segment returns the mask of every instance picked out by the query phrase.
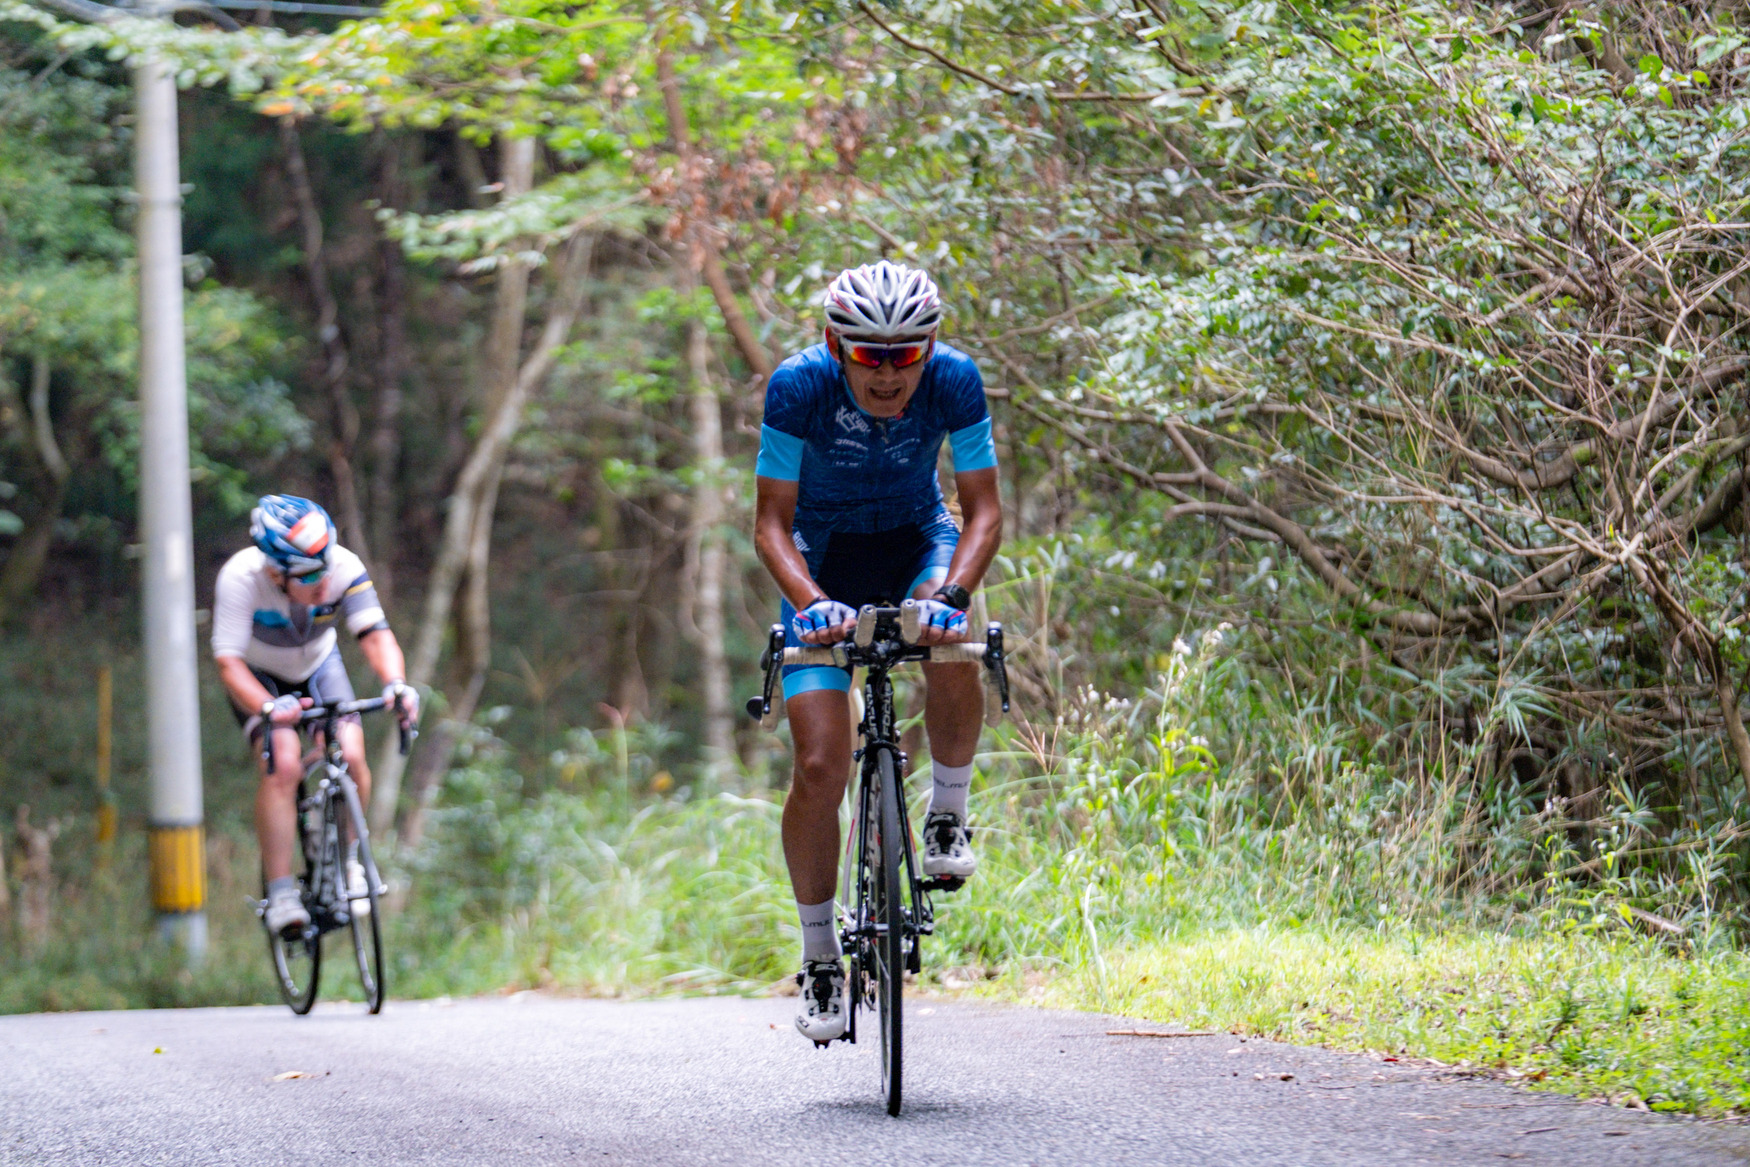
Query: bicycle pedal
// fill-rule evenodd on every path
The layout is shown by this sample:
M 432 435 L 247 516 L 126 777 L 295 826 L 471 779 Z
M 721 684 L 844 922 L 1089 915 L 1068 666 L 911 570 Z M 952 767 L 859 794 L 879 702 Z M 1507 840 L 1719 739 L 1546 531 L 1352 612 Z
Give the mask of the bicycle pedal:
M 951 893 L 958 890 L 964 886 L 967 881 L 964 877 L 941 875 L 927 878 L 921 884 L 926 891 L 933 892 Z

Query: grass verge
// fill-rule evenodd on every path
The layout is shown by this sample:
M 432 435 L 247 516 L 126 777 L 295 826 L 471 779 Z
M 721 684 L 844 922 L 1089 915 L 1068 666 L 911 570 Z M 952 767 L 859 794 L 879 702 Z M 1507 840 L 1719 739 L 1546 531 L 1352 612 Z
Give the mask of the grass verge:
M 1044 979 L 1005 975 L 986 983 L 984 994 L 1066 1008 L 1093 1009 L 1198 1028 L 1217 1028 L 1289 1041 L 1431 1059 L 1508 1076 L 1527 1084 L 1654 1109 L 1714 1115 L 1750 1110 L 1750 960 L 1735 950 L 1683 958 L 1647 942 L 1574 933 L 1515 936 L 1470 931 L 1435 936 L 1415 929 L 1384 933 L 1326 927 L 1289 930 L 1266 926 L 1196 931 L 1080 962 Z

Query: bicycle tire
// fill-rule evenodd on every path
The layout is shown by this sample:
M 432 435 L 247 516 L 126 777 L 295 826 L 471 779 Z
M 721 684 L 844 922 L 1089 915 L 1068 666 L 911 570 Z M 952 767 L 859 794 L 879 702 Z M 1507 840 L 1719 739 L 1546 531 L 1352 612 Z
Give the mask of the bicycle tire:
M 269 932 L 266 940 L 282 998 L 297 1016 L 307 1015 L 315 1003 L 320 981 L 321 961 L 321 932 L 314 918 L 301 935 L 291 939 Z M 297 874 L 301 896 L 307 907 L 311 906 L 313 883 L 317 857 L 311 853 L 311 839 L 305 828 L 303 803 L 311 776 L 321 767 L 319 763 L 308 768 L 295 793 L 297 852 L 303 863 L 304 871 Z
M 898 1116 L 902 1102 L 903 1030 L 903 995 L 905 920 L 901 889 L 904 849 L 900 824 L 898 784 L 891 751 L 879 748 L 877 760 L 879 819 L 879 851 L 876 883 L 876 981 L 878 1022 L 880 1030 L 882 1087 L 888 1115 Z
M 362 919 L 352 908 L 358 901 L 348 901 L 349 930 L 360 980 L 369 1012 L 374 1015 L 380 1013 L 386 993 L 379 895 L 381 882 L 370 846 L 368 833 L 356 789 L 348 776 L 343 787 L 354 839 L 358 840 L 358 860 L 364 870 L 369 911 Z
M 296 1015 L 308 1015 L 316 999 L 321 969 L 321 935 L 313 924 L 305 927 L 303 934 L 291 940 L 277 933 L 268 933 L 268 946 L 282 997 Z
M 369 887 L 368 900 L 370 911 L 362 917 L 355 912 L 349 911 L 351 934 L 355 958 L 366 1003 L 371 1014 L 380 1013 L 385 997 L 385 986 L 378 886 L 374 863 L 370 860 L 367 846 L 361 846 L 361 862 L 364 866 Z

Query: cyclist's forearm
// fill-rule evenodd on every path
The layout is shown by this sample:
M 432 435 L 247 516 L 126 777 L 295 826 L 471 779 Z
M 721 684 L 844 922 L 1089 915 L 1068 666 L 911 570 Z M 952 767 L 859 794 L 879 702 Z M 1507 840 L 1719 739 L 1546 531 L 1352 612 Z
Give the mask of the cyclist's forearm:
M 226 655 L 215 658 L 221 681 L 227 692 L 239 708 L 252 712 L 257 711 L 273 698 L 266 688 L 258 681 L 243 658 Z
M 976 531 L 969 526 L 962 534 L 949 568 L 945 584 L 958 584 L 970 592 L 978 589 L 1001 544 L 1000 518 L 994 526 Z
M 805 561 L 788 537 L 774 538 L 761 531 L 756 540 L 756 549 L 762 562 L 786 599 L 798 610 L 805 608 L 822 593 L 808 571 Z
M 961 507 L 963 527 L 945 582 L 959 585 L 971 591 L 978 588 L 1001 546 L 1003 521 L 995 469 L 967 472 L 956 477 Z
M 368 632 L 359 639 L 360 648 L 371 668 L 384 683 L 406 679 L 406 669 L 404 655 L 396 637 L 391 630 L 384 628 L 376 631 Z
M 755 532 L 756 553 L 784 596 L 799 611 L 819 596 L 820 590 L 808 569 L 806 561 L 795 545 L 791 535 L 798 489 L 795 483 L 772 480 L 761 477 L 757 481 Z

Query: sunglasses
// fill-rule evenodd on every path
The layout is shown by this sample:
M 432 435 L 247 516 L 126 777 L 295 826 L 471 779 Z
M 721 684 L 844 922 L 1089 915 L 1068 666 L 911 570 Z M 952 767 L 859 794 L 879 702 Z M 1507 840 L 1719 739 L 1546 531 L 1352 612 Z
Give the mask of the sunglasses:
M 321 582 L 328 575 L 328 569 L 324 567 L 305 574 L 291 576 L 290 578 L 297 583 L 306 586 L 312 586 Z
M 840 339 L 839 346 L 843 359 L 866 368 L 877 369 L 890 360 L 895 369 L 903 369 L 914 365 L 926 358 L 934 339 L 927 338 L 923 340 L 886 344 L 880 344 Z

